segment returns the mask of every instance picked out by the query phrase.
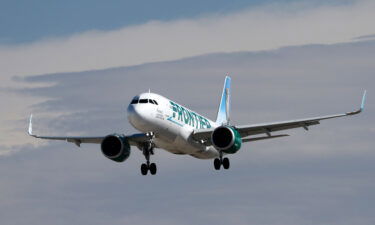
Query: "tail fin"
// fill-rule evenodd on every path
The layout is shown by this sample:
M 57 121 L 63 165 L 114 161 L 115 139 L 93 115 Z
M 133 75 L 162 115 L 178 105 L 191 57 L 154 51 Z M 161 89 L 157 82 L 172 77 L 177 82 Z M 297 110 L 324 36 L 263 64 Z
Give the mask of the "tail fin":
M 225 80 L 222 94 L 220 104 L 218 110 L 217 116 L 216 123 L 222 125 L 228 125 L 229 123 L 230 117 L 229 119 L 230 111 L 230 102 L 231 78 L 228 76 L 226 76 Z

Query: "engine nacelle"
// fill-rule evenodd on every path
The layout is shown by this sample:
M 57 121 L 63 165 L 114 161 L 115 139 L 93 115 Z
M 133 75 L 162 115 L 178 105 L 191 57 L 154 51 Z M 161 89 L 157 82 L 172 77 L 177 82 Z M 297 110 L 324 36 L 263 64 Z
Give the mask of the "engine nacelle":
M 114 134 L 110 135 L 109 135 L 104 138 L 101 144 L 101 149 L 103 154 L 108 158 L 114 161 L 118 162 L 122 162 L 126 160 L 130 155 L 130 146 L 128 141 L 126 137 L 122 135 Z
M 233 154 L 237 152 L 241 147 L 242 141 L 240 133 L 233 127 L 227 126 L 221 126 L 216 128 L 213 132 L 211 137 L 211 141 L 213 145 L 216 149 L 224 152 L 229 154 Z

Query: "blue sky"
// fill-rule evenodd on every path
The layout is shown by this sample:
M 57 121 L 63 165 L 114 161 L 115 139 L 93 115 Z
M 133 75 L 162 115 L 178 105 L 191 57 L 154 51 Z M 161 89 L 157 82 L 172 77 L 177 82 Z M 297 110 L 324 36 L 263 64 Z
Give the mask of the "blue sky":
M 175 1 L 171 0 L 151 1 L 112 1 L 90 0 L 76 1 L 72 0 L 62 1 L 52 1 L 44 0 L 34 1 L 23 0 L 19 1 L 2 1 L 2 6 L 0 10 L 1 20 L 1 38 L 2 43 L 13 43 L 26 42 L 52 36 L 66 35 L 92 29 L 107 30 L 115 29 L 124 26 L 142 23 L 152 20 L 170 20 L 178 18 L 186 18 L 199 15 L 204 13 L 221 12 L 225 12 L 239 9 L 252 5 L 261 4 L 259 0 L 252 1 L 236 0 L 231 1 L 219 0 L 197 1 Z
M 170 0 L 150 1 L 108 0 L 110 1 L 92 0 L 83 0 L 79 1 L 69 0 L 64 1 L 52 0 L 38 0 L 34 1 L 22 0 L 15 1 L 9 0 L 2 0 L 0 10 L 0 45 L 25 43 L 45 38 L 59 37 L 90 30 L 110 30 L 131 25 L 144 23 L 151 20 L 158 20 L 167 21 L 176 19 L 196 17 L 209 13 L 227 13 L 270 3 L 275 2 L 279 4 L 290 2 L 301 2 L 297 0 L 283 0 L 279 1 L 271 0 L 210 0 L 200 1 L 196 0 L 188 1 L 176 1 Z M 344 4 L 350 0 L 336 1 L 332 0 L 328 1 L 314 0 L 308 4 Z

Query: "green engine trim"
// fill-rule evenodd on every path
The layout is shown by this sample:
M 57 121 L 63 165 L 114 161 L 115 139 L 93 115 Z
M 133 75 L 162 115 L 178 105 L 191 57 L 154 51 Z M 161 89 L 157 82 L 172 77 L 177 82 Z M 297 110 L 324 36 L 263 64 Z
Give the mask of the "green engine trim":
M 114 158 L 109 158 L 112 160 L 116 162 L 123 162 L 128 158 L 129 158 L 131 152 L 131 148 L 129 143 L 127 139 L 124 135 L 113 134 L 113 136 L 114 136 L 118 137 L 121 142 L 122 142 L 123 146 L 123 152 L 118 156 Z
M 223 150 L 223 152 L 229 154 L 233 154 L 237 152 L 241 147 L 242 143 L 242 138 L 239 132 L 234 127 L 228 126 L 227 127 L 227 128 L 233 131 L 234 135 L 234 141 L 231 147 L 225 150 Z

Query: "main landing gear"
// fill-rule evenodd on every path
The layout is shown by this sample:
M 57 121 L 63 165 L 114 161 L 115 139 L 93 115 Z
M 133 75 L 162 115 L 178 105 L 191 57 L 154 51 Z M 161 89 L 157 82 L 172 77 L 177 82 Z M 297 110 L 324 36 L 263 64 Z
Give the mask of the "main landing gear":
M 224 169 L 229 169 L 230 165 L 230 163 L 229 159 L 225 157 L 224 159 L 222 153 L 220 150 L 220 154 L 219 158 L 215 158 L 214 162 L 214 166 L 215 170 L 220 170 L 221 165 L 222 165 Z
M 152 142 L 148 142 L 146 143 L 145 143 L 142 149 L 144 155 L 146 159 L 146 163 L 143 163 L 141 166 L 141 171 L 142 175 L 147 175 L 147 174 L 149 170 L 151 175 L 155 175 L 157 171 L 157 168 L 155 163 L 150 163 L 150 155 L 153 155 L 154 153 L 154 148 Z

